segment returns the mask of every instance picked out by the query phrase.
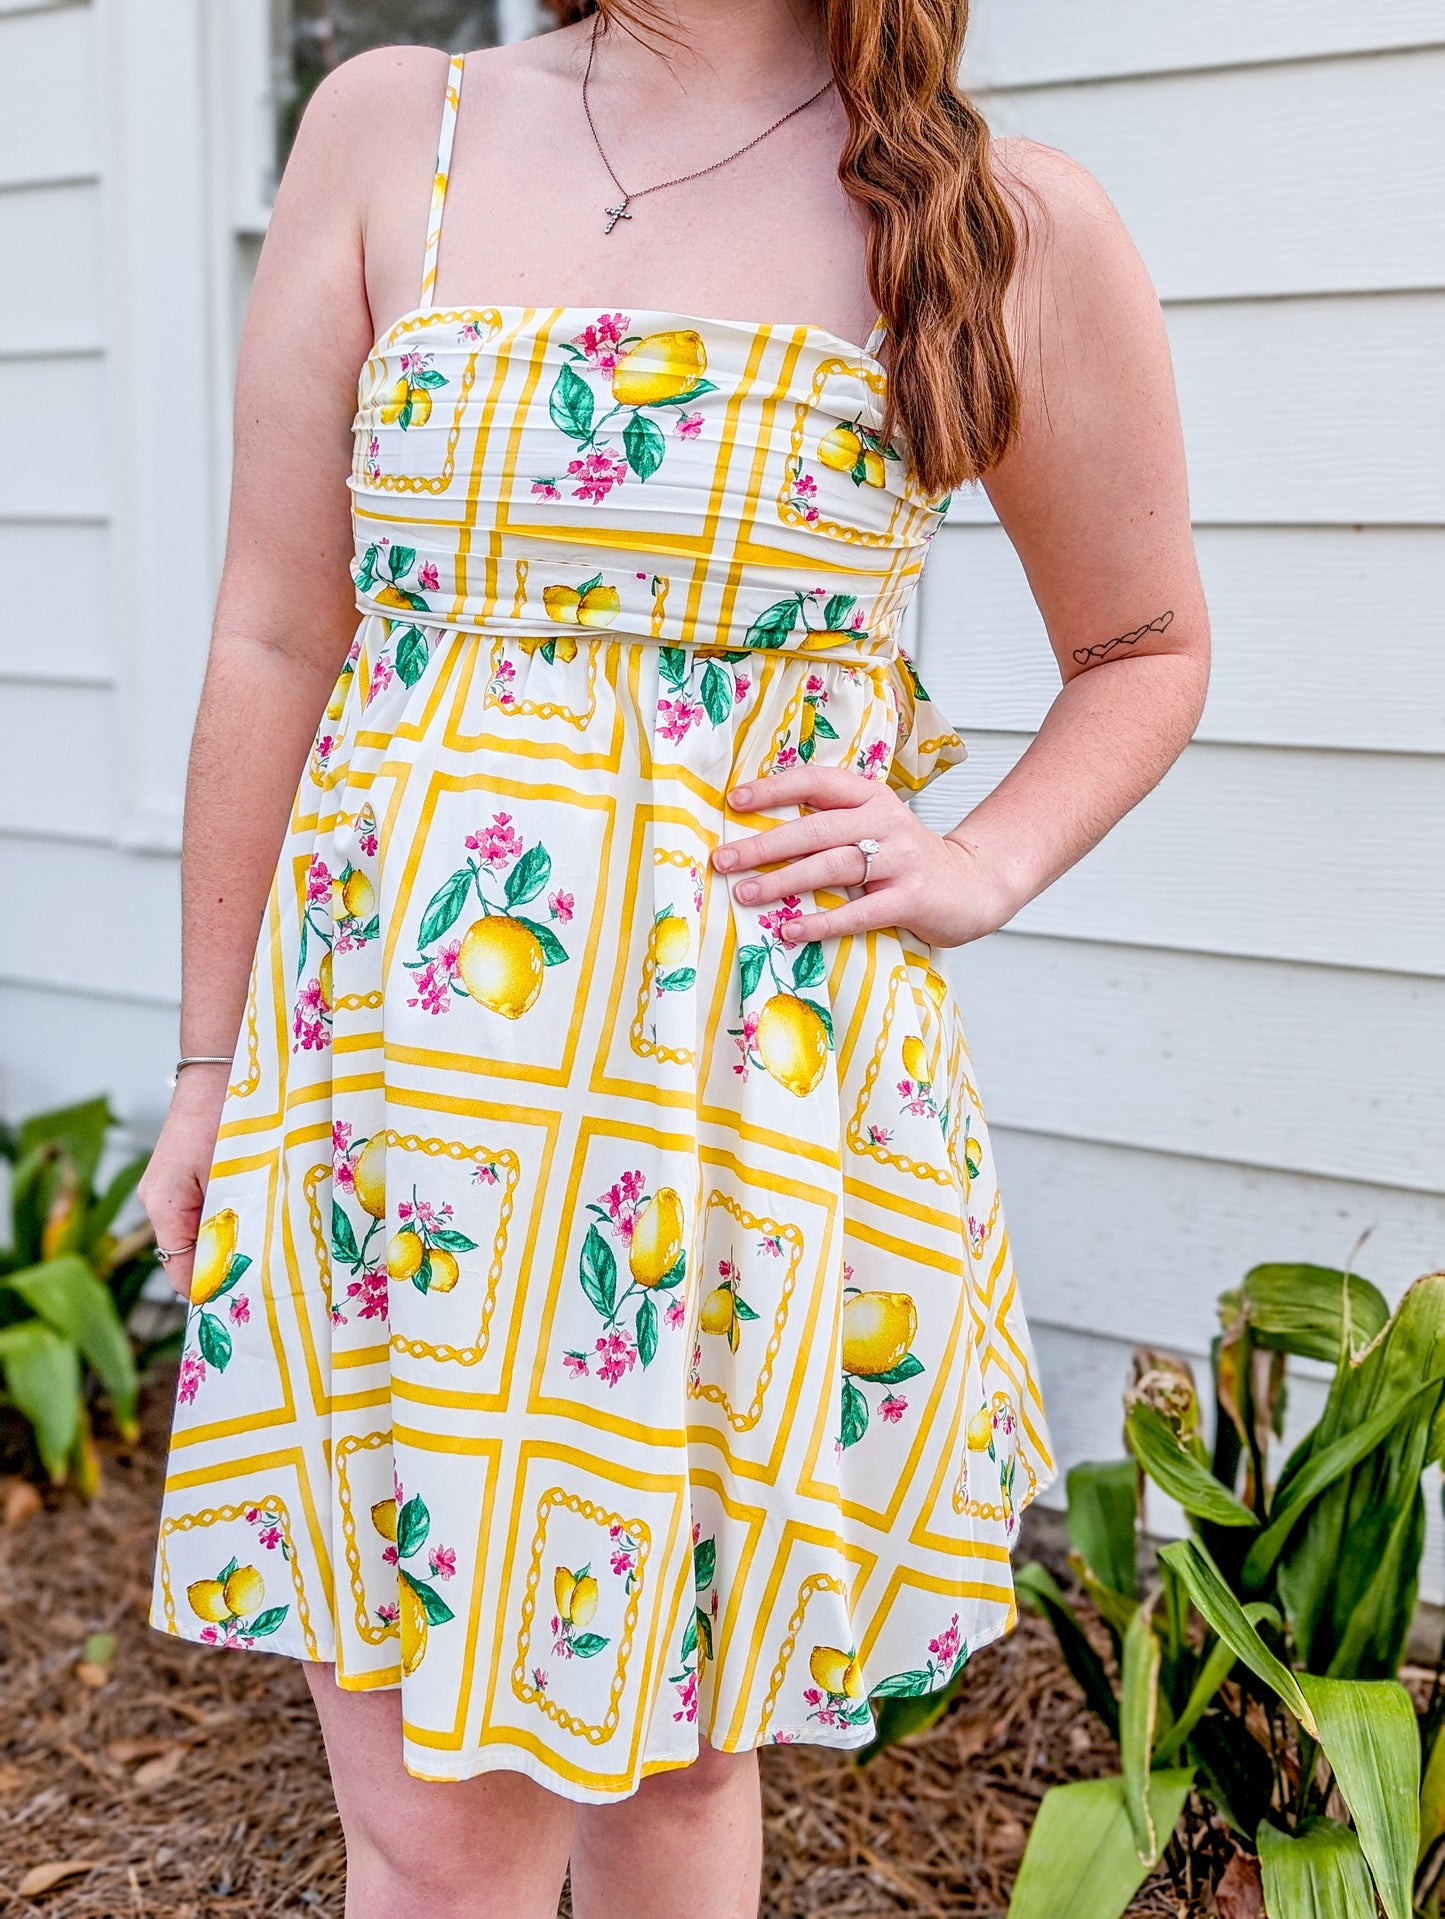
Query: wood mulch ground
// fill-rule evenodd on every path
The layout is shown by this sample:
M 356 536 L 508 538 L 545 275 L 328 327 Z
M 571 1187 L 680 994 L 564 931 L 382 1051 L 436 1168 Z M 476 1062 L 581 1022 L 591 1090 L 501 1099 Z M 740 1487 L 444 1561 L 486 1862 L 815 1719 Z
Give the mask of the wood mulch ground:
M 287 1658 L 226 1656 L 154 1633 L 144 1622 L 170 1391 L 162 1379 L 148 1397 L 146 1432 L 139 1447 L 105 1446 L 103 1491 L 89 1508 L 71 1494 L 27 1514 L 28 1494 L 18 1481 L 0 1482 L 0 1916 L 16 1919 L 342 1919 L 343 1847 L 302 1669 Z M 977 1654 L 962 1703 L 937 1729 L 860 1771 L 846 1756 L 778 1747 L 762 1753 L 767 1849 L 762 1913 L 769 1919 L 884 1919 L 884 1915 L 1003 1915 L 1033 1810 L 1050 1782 L 1114 1771 L 1114 1755 L 1061 1666 L 1045 1628 L 1026 1617 L 1014 1637 Z M 1172 1857 L 1130 1910 L 1139 1919 L 1177 1919 L 1212 1909 L 1187 1894 L 1184 1860 Z M 86 1639 L 97 1632 L 115 1635 L 108 1670 L 86 1663 Z M 20 1892 L 41 1867 L 84 1862 L 45 1891 Z

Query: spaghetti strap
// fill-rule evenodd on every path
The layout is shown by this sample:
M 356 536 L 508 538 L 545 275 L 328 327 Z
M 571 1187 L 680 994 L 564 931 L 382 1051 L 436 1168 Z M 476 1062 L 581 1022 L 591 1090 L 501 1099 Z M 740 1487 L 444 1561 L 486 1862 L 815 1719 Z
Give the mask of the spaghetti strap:
M 441 122 L 423 265 L 420 306 L 426 308 L 432 306 L 436 281 L 442 226 L 466 55 L 456 54 L 450 60 Z

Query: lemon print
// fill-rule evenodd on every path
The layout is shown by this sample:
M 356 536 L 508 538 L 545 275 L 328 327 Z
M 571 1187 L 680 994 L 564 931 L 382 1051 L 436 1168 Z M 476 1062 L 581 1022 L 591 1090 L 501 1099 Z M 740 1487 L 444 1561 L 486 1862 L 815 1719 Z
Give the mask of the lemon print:
M 967 1430 L 967 1444 L 970 1450 L 979 1451 L 987 1451 L 992 1444 L 993 1430 L 991 1407 L 984 1405 L 969 1423 Z
M 264 1598 L 264 1581 L 255 1567 L 242 1566 L 233 1571 L 225 1582 L 223 1590 L 229 1614 L 238 1617 L 251 1615 L 259 1610 Z
M 725 1336 L 732 1351 L 736 1352 L 739 1346 L 740 1328 L 733 1291 L 728 1285 L 721 1285 L 713 1290 L 704 1301 L 699 1318 L 701 1330 L 706 1333 Z
M 340 678 L 325 710 L 326 717 L 333 721 L 338 720 L 343 712 L 352 677 L 352 672 L 349 668 Z
M 830 430 L 819 443 L 817 455 L 823 465 L 835 471 L 851 472 L 863 450 L 861 438 L 853 428 L 845 425 L 839 425 Z
M 322 1003 L 329 1011 L 333 1006 L 333 955 L 329 949 L 322 957 L 318 966 L 318 984 Z
M 223 1283 L 236 1249 L 239 1226 L 238 1216 L 233 1209 L 225 1209 L 204 1221 L 198 1230 L 189 1300 L 194 1305 L 203 1305 L 217 1293 Z
M 381 408 L 382 423 L 389 426 L 396 424 L 407 403 L 411 391 L 409 381 L 401 376 L 389 390 Z
M 576 624 L 581 596 L 574 587 L 554 584 L 544 588 L 543 595 L 544 607 L 549 617 L 555 621 Z
M 479 1004 L 507 1018 L 517 1020 L 534 1004 L 542 988 L 545 966 L 541 945 L 528 928 L 509 916 L 498 914 L 475 921 L 463 939 L 458 959 L 458 972 L 467 991 Z
M 691 931 L 685 919 L 669 911 L 654 923 L 650 935 L 651 956 L 659 969 L 669 970 L 678 966 L 687 955 L 691 941 Z
M 553 585 L 544 588 L 543 599 L 544 607 L 550 618 L 561 623 L 597 627 L 609 626 L 617 617 L 621 607 L 620 591 L 614 586 L 598 584 L 581 593 L 571 586 Z
M 663 1188 L 646 1203 L 637 1217 L 630 1246 L 629 1263 L 633 1278 L 640 1285 L 649 1289 L 657 1286 L 682 1255 L 684 1219 L 682 1204 L 675 1190 Z
M 411 413 L 410 420 L 410 427 L 425 426 L 430 418 L 432 410 L 432 401 L 430 391 L 424 386 L 410 388 Z
M 202 1579 L 187 1586 L 187 1598 L 193 1612 L 208 1623 L 219 1624 L 230 1616 L 230 1610 L 225 1595 L 225 1588 L 222 1582 L 216 1579 Z
M 759 1015 L 756 1036 L 757 1050 L 771 1076 L 797 1097 L 805 1097 L 815 1089 L 824 1074 L 828 1050 L 827 1030 L 815 1009 L 803 999 L 780 992 L 768 1000 Z
M 397 1536 L 398 1509 L 394 1498 L 387 1498 L 379 1501 L 370 1508 L 372 1522 L 377 1532 L 390 1543 L 395 1543 Z
M 947 981 L 934 967 L 929 967 L 925 976 L 924 987 L 936 1008 L 941 1010 L 947 991 Z
M 420 1268 L 425 1250 L 421 1237 L 414 1229 L 407 1227 L 397 1232 L 392 1238 L 387 1248 L 386 1263 L 390 1278 L 399 1282 L 411 1279 Z
M 696 384 L 707 369 L 704 344 L 697 332 L 688 329 L 645 336 L 619 359 L 612 373 L 611 387 L 614 399 L 623 406 L 655 405 L 674 399 Z
M 554 1573 L 554 1593 L 560 1619 L 565 1623 L 584 1629 L 595 1616 L 599 1598 L 598 1581 L 588 1573 L 578 1577 L 565 1567 L 557 1567 Z
M 362 871 L 354 871 L 343 884 L 340 896 L 345 916 L 368 921 L 376 911 L 376 895 L 370 880 Z
M 816 721 L 816 708 L 811 702 L 805 701 L 799 715 L 799 745 L 805 744 L 813 738 Z
M 385 1190 L 385 1170 L 386 1148 L 384 1135 L 376 1134 L 369 1139 L 357 1159 L 353 1171 L 354 1192 L 359 1204 L 368 1215 L 376 1219 L 383 1218 L 386 1209 Z
M 917 1328 L 917 1312 L 913 1299 L 908 1294 L 876 1292 L 857 1293 L 846 1301 L 843 1314 L 843 1371 L 868 1378 L 888 1373 L 909 1353 Z
M 884 456 L 875 449 L 864 450 L 863 459 L 864 470 L 863 483 L 875 487 L 882 487 L 886 480 L 886 468 Z
M 821 629 L 809 631 L 800 637 L 801 650 L 823 650 L 845 648 L 856 644 L 864 635 L 850 629 Z
M 923 1044 L 917 1035 L 909 1035 L 903 1042 L 902 1055 L 905 1072 L 914 1081 L 922 1085 L 930 1084 L 930 1074 Z
M 809 1661 L 810 1672 L 820 1688 L 834 1697 L 841 1696 L 854 1700 L 860 1697 L 865 1689 L 860 1661 L 854 1654 L 829 1647 L 820 1646 L 814 1648 Z
M 411 598 L 389 581 L 376 589 L 373 596 L 377 604 L 409 612 L 414 610 Z
M 444 1249 L 435 1248 L 430 1251 L 431 1274 L 428 1291 L 445 1293 L 453 1289 L 457 1283 L 459 1272 L 458 1262 L 453 1254 Z
M 428 1624 L 425 1608 L 420 1598 L 404 1579 L 400 1585 L 400 1617 L 401 1665 L 403 1676 L 409 1677 L 417 1670 L 426 1652 L 428 1635 Z

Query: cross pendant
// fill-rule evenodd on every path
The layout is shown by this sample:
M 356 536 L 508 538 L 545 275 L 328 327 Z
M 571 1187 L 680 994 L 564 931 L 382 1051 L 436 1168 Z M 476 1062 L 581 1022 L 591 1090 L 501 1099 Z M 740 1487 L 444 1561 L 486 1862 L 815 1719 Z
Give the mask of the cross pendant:
M 623 200 L 615 205 L 606 207 L 604 210 L 609 217 L 605 231 L 609 235 L 619 219 L 630 219 L 631 216 L 627 209 L 629 196 L 624 196 Z

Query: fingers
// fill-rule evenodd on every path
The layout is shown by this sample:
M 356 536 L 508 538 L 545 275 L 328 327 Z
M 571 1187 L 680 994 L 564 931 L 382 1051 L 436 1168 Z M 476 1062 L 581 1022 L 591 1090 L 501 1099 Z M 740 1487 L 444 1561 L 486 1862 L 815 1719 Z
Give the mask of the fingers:
M 714 866 L 725 872 L 753 868 L 807 855 L 829 847 L 836 848 L 855 844 L 859 836 L 856 813 L 818 811 L 718 847 L 714 855 Z
M 781 932 L 789 945 L 834 939 L 886 928 L 895 929 L 900 924 L 896 911 L 888 907 L 889 891 L 883 890 L 876 893 L 867 893 L 839 907 L 790 919 Z
M 815 807 L 858 807 L 880 795 L 879 783 L 846 768 L 819 765 L 798 767 L 770 774 L 734 787 L 728 794 L 729 804 L 737 811 L 764 811 L 787 805 L 803 804 Z
M 733 888 L 733 897 L 742 904 L 751 905 L 767 903 L 810 892 L 842 890 L 863 884 L 864 857 L 854 842 L 793 862 L 758 878 L 740 881 Z
M 179 1192 L 168 1185 L 161 1190 L 141 1188 L 138 1195 L 152 1226 L 157 1247 L 172 1251 L 177 1255 L 162 1263 L 168 1284 L 183 1299 L 189 1298 L 194 1260 L 193 1247 L 200 1223 L 202 1195 L 192 1178 L 183 1178 Z

